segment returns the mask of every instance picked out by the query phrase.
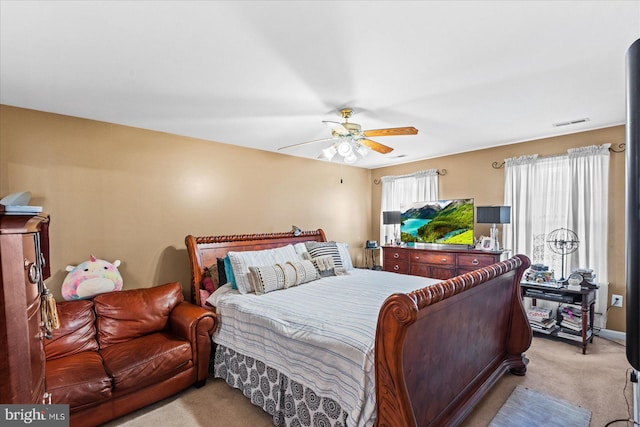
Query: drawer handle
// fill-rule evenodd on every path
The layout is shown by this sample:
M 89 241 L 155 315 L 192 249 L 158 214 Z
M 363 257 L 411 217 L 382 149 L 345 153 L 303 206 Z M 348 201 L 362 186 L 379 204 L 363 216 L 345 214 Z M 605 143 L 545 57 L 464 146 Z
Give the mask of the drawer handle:
M 31 263 L 27 260 L 25 258 L 25 270 L 28 270 L 28 277 L 29 281 L 33 284 L 35 284 L 39 282 L 40 275 L 40 271 L 35 263 Z
M 399 253 L 394 253 L 393 257 L 394 259 L 398 259 L 399 257 Z
M 477 266 L 475 265 L 479 265 L 480 262 L 476 259 L 474 258 L 472 262 L 472 265 Z
M 442 258 L 441 261 L 443 263 L 447 263 L 448 261 L 448 259 L 446 258 Z
M 399 266 L 398 265 L 394 265 L 393 269 L 395 270 L 393 271 L 398 271 L 399 270 Z

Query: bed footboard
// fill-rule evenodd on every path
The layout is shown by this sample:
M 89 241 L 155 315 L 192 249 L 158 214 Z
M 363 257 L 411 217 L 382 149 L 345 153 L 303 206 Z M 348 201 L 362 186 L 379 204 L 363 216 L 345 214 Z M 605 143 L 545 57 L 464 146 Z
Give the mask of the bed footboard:
M 414 427 L 453 425 L 460 424 L 482 397 L 501 376 L 508 371 L 517 375 L 525 375 L 526 369 L 524 354 L 531 344 L 532 334 L 520 297 L 520 278 L 531 263 L 525 255 L 517 255 L 510 259 L 406 294 L 394 294 L 385 301 L 379 314 L 375 345 L 377 421 L 377 427 Z

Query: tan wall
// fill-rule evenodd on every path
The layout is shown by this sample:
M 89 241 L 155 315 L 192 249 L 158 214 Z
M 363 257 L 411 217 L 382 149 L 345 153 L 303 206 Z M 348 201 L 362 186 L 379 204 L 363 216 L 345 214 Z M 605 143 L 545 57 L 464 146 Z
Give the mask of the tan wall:
M 180 281 L 187 297 L 190 279 L 184 239 L 187 234 L 206 235 L 289 231 L 293 223 L 304 229 L 324 228 L 328 239 L 349 242 L 355 265 L 363 265 L 363 243 L 370 238 L 370 170 L 305 159 L 112 124 L 0 105 L 0 197 L 18 191 L 32 191 L 32 205 L 42 205 L 51 216 L 50 236 L 52 276 L 47 282 L 57 300 L 61 299 L 60 286 L 66 275 L 65 266 L 77 264 L 88 259 L 90 254 L 112 262 L 119 258 L 125 288 L 147 287 L 172 281 Z
M 474 197 L 476 205 L 499 205 L 503 203 L 504 191 L 504 168 L 496 169 L 492 167 L 492 162 L 503 162 L 504 159 L 524 155 L 538 154 L 544 156 L 566 153 L 569 148 L 599 144 L 610 143 L 616 147 L 625 141 L 624 125 L 592 131 L 508 145 L 383 168 L 372 171 L 372 180 L 376 180 L 383 176 L 401 175 L 428 169 L 446 169 L 446 175 L 439 177 L 439 197 L 446 198 Z M 625 281 L 625 153 L 611 153 L 609 196 L 610 200 L 609 219 L 609 240 L 603 248 L 606 252 L 608 259 L 609 294 L 626 294 Z M 372 234 L 378 236 L 381 199 L 381 185 L 372 182 L 372 198 L 371 217 L 376 219 L 372 224 Z M 607 329 L 619 331 L 626 331 L 625 308 L 611 308 L 608 313 Z M 476 237 L 489 234 L 489 225 L 479 224 L 476 229 Z M 607 300 L 609 305 L 610 295 Z
M 501 204 L 503 200 L 503 169 L 492 169 L 492 162 L 515 156 L 537 153 L 542 156 L 566 152 L 567 148 L 604 143 L 624 143 L 624 130 L 622 126 L 476 151 L 400 165 L 371 171 L 117 125 L 0 105 L 0 197 L 13 192 L 29 190 L 33 193 L 32 205 L 42 205 L 51 216 L 52 277 L 47 282 L 57 299 L 61 299 L 60 286 L 66 274 L 65 265 L 83 262 L 91 254 L 110 261 L 120 259 L 125 288 L 147 287 L 175 280 L 180 281 L 187 296 L 189 277 L 184 239 L 187 234 L 204 235 L 288 231 L 293 223 L 305 229 L 324 228 L 328 238 L 350 243 L 355 265 L 364 265 L 362 245 L 366 239 L 379 239 L 380 187 L 373 181 L 383 176 L 404 174 L 431 168 L 446 169 L 448 173 L 439 179 L 439 192 L 442 198 L 473 197 L 477 204 Z M 609 241 L 606 246 L 609 265 L 610 292 L 625 295 L 624 258 L 624 154 L 611 154 Z M 624 309 L 609 309 L 607 328 L 625 331 Z M 488 235 L 488 226 L 479 225 L 476 233 Z

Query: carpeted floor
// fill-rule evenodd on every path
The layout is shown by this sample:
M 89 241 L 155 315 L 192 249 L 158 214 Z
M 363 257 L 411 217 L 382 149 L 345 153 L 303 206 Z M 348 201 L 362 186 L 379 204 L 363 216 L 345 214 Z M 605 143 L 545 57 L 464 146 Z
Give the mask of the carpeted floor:
M 491 421 L 518 385 L 587 409 L 591 414 L 591 427 L 602 427 L 612 420 L 629 418 L 633 409 L 631 405 L 632 385 L 628 380 L 630 369 L 623 344 L 595 337 L 593 344 L 589 344 L 586 355 L 582 355 L 580 347 L 573 343 L 546 338 L 535 335 L 531 348 L 526 353 L 529 360 L 528 371 L 524 377 L 506 375 L 496 384 L 464 422 L 463 426 L 473 427 L 488 426 Z M 249 402 L 240 391 L 230 388 L 224 381 L 211 379 L 200 389 L 191 388 L 173 397 L 108 423 L 107 426 L 144 427 L 152 426 L 163 427 L 180 426 L 273 427 L 271 417 Z M 623 422 L 614 425 L 624 427 Z

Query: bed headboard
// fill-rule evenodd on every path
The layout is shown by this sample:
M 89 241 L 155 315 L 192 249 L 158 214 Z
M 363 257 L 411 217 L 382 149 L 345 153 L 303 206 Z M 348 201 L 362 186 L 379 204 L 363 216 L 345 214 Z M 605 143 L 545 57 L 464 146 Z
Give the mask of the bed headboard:
M 191 275 L 191 302 L 201 306 L 200 295 L 200 289 L 205 268 L 215 266 L 218 258 L 224 258 L 229 251 L 253 251 L 273 248 L 309 241 L 326 242 L 326 236 L 322 229 L 303 231 L 298 235 L 294 235 L 293 231 L 276 233 L 210 236 L 198 236 L 188 235 L 185 239 L 189 260 Z M 213 280 L 217 287 L 217 276 Z

